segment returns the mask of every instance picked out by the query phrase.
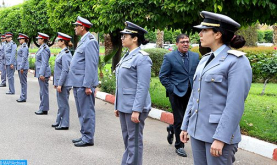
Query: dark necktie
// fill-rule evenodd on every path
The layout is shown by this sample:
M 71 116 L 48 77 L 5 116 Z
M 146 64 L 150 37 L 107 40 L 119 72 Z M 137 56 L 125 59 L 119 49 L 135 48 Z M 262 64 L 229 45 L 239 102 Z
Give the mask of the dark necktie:
M 213 53 L 212 53 L 209 58 L 205 65 L 205 67 L 208 65 L 211 60 L 213 60 L 214 56 L 215 57 Z
M 184 54 L 184 65 L 187 72 L 189 71 L 189 62 L 188 55 L 186 54 Z

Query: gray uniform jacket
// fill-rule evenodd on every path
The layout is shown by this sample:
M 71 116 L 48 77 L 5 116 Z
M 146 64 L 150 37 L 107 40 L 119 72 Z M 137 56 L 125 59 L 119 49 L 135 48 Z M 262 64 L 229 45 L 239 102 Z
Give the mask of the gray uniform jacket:
M 18 50 L 17 55 L 17 70 L 28 70 L 29 68 L 29 63 L 28 59 L 29 51 L 28 47 L 26 43 L 23 43 Z
M 15 59 L 17 46 L 13 41 L 11 41 L 6 44 L 4 49 L 5 53 L 5 64 L 7 65 L 11 65 L 11 64 L 15 65 L 16 63 L 16 57 Z
M 98 84 L 98 72 L 99 50 L 99 46 L 97 41 L 94 36 L 90 33 L 88 32 L 83 36 L 78 45 L 76 49 L 73 57 L 71 61 L 70 68 L 68 76 L 69 85 L 75 87 L 81 87 L 92 88 L 97 86 Z
M 210 55 L 210 53 L 202 58 L 198 66 L 193 79 L 194 81 L 193 90 L 186 110 L 181 129 L 188 132 L 190 136 L 202 141 L 211 143 L 216 139 L 228 144 L 235 144 L 241 141 L 241 136 L 239 124 L 241 118 L 244 111 L 244 103 L 250 89 L 252 78 L 252 70 L 248 59 L 243 52 L 235 51 L 234 50 L 230 51 L 230 48 L 226 46 L 204 69 L 204 67 Z
M 152 62 L 150 58 L 147 53 L 137 48 L 131 52 L 128 56 L 125 55 L 120 61 L 116 68 L 116 92 L 115 109 L 125 113 L 132 113 L 133 111 L 142 112 L 149 112 L 151 109 L 151 100 L 149 92 L 150 81 L 151 77 L 151 70 Z
M 72 58 L 72 54 L 71 53 L 68 49 L 69 48 L 64 48 L 57 56 L 55 60 L 54 75 L 54 85 L 57 86 L 68 86 L 68 75 L 70 64 Z
M 51 69 L 49 65 L 49 60 L 51 53 L 50 55 L 50 50 L 47 44 L 43 44 L 43 46 L 42 44 L 36 54 L 35 69 L 36 69 L 35 72 L 35 77 L 43 76 L 46 77 L 50 77 L 51 73 Z
M 5 64 L 5 58 L 4 51 L 5 43 L 3 42 L 1 42 L 0 47 L 0 66 L 6 65 Z

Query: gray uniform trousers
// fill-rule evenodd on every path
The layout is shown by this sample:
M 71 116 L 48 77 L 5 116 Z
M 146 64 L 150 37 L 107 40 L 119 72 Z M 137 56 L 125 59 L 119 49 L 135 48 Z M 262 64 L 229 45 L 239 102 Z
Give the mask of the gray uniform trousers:
M 23 74 L 22 75 L 19 69 L 18 71 L 19 78 L 20 80 L 21 88 L 21 92 L 20 99 L 23 100 L 27 100 L 27 78 L 28 70 L 23 70 Z
M 81 126 L 81 130 L 80 131 L 82 135 L 82 141 L 86 142 L 91 144 L 94 143 L 95 123 L 95 107 L 94 109 L 95 101 L 94 93 L 95 89 L 91 87 L 92 93 L 91 95 L 86 95 L 85 92 L 86 87 L 73 87 L 73 91 L 75 99 L 76 106 L 79 120 Z
M 191 136 L 190 135 L 192 149 L 194 162 L 194 165 L 232 165 L 235 160 L 234 154 L 237 152 L 238 144 L 225 144 L 222 151 L 222 155 L 218 157 L 216 157 L 212 156 L 210 152 L 211 146 L 213 144 L 206 142 L 205 142 L 195 139 Z M 201 159 L 204 158 L 206 159 Z
M 145 123 L 146 122 L 144 122 L 147 117 L 149 112 L 143 112 L 141 113 L 139 118 L 140 122 L 139 123 L 135 123 L 131 121 L 131 113 L 124 113 L 119 111 L 119 115 L 121 126 L 122 134 L 125 146 L 125 152 L 124 152 L 121 165 L 142 165 L 143 157 L 143 131 Z
M 49 94 L 48 90 L 49 86 L 48 80 L 49 82 L 49 77 L 45 77 L 45 81 L 43 81 L 38 78 L 38 80 L 40 88 L 40 102 L 41 100 L 39 107 L 39 111 L 48 111 L 49 109 Z
M 3 63 L 1 66 L 1 84 L 4 84 L 2 85 L 6 84 L 6 67 Z
M 15 93 L 14 83 L 14 79 L 15 65 L 13 69 L 10 68 L 10 65 L 6 65 L 7 76 L 8 78 L 9 92 L 14 93 Z
M 68 103 L 71 87 L 69 86 L 64 86 L 63 85 L 62 90 L 60 94 L 57 90 L 56 96 L 57 95 L 58 110 L 57 114 L 56 123 L 57 125 L 58 123 L 59 127 L 69 127 L 69 111 L 70 113 L 69 101 Z

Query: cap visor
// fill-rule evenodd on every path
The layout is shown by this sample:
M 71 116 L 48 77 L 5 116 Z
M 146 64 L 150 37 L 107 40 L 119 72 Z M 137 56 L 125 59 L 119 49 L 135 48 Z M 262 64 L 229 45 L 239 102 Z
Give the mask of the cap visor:
M 125 34 L 131 34 L 133 33 L 125 30 L 125 28 L 122 32 L 121 30 L 120 33 Z
M 202 29 L 208 29 L 215 28 L 210 26 L 197 25 L 192 27 L 195 27 L 193 28 Z
M 71 24 L 76 25 L 83 25 L 81 24 L 77 22 Z
M 36 39 L 42 39 L 42 37 L 36 37 Z

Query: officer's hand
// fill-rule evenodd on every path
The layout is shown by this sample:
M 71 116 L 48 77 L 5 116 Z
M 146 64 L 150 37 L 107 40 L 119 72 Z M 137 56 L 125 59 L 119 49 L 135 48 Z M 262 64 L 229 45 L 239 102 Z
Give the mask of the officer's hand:
M 140 113 L 135 111 L 134 110 L 131 117 L 131 121 L 135 123 L 139 123 L 140 121 L 139 122 L 139 117 Z
M 118 110 L 114 110 L 114 113 L 116 117 L 119 117 L 119 111 Z
M 14 67 L 14 65 L 11 64 L 10 67 L 12 70 Z
M 58 86 L 54 86 L 54 89 L 58 88 L 56 87 Z
M 91 95 L 92 93 L 92 92 L 91 88 L 86 88 L 85 91 L 86 95 Z
M 214 140 L 214 141 L 211 146 L 210 152 L 212 156 L 218 157 L 222 155 L 222 150 L 224 146 L 225 143 L 218 140 Z
M 45 77 L 43 76 L 38 77 L 41 79 L 39 80 L 45 81 Z
M 189 141 L 188 134 L 186 131 L 181 131 L 180 135 L 180 139 L 183 143 L 187 143 Z
M 60 94 L 62 91 L 61 87 L 62 88 L 63 87 L 59 86 L 58 85 L 57 90 Z
M 23 69 L 22 70 L 21 68 L 20 73 L 23 74 Z

